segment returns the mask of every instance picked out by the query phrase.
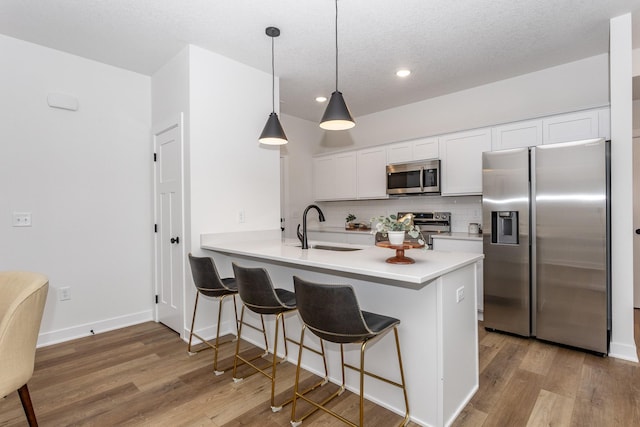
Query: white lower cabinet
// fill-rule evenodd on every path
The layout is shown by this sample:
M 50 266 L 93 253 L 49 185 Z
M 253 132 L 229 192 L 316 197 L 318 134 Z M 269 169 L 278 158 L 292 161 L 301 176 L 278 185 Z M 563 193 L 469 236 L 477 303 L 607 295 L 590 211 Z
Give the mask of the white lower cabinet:
M 483 242 L 478 240 L 466 240 L 446 238 L 438 238 L 434 236 L 433 241 L 433 250 L 438 251 L 464 252 L 473 253 L 483 253 Z M 483 261 L 481 260 L 478 264 L 477 293 L 477 307 L 480 319 L 482 320 L 483 304 Z

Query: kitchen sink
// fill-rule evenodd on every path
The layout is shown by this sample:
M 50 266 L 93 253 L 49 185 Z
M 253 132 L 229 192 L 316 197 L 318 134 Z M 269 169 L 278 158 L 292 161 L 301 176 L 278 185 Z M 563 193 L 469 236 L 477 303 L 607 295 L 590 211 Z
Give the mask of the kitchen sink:
M 331 251 L 356 251 L 363 250 L 360 248 L 350 247 L 336 246 L 321 244 L 313 244 L 315 245 L 310 245 L 310 249 L 330 250 Z M 296 245 L 296 247 L 301 247 L 301 245 Z
M 339 251 L 357 251 L 362 249 L 360 248 L 346 247 L 319 244 L 315 245 L 312 245 L 311 248 L 316 249 L 326 250 Z

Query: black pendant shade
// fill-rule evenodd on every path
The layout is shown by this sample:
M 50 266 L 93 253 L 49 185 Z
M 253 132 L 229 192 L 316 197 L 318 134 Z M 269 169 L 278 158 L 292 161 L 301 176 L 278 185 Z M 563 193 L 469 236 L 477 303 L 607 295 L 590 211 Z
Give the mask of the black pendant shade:
M 320 127 L 327 130 L 342 130 L 349 129 L 355 126 L 355 123 L 347 106 L 344 100 L 342 93 L 338 91 L 334 91 L 332 94 L 328 105 L 321 120 Z
M 337 0 L 335 0 L 335 28 L 336 76 L 336 88 L 331 97 L 319 126 L 323 129 L 328 130 L 344 130 L 352 128 L 355 126 L 355 122 L 345 102 L 342 94 L 338 89 L 338 9 Z
M 272 110 L 259 138 L 259 142 L 266 145 L 280 145 L 287 144 L 288 141 L 277 115 L 275 111 L 275 78 L 274 55 L 274 38 L 280 36 L 280 30 L 275 27 L 267 27 L 264 32 L 271 38 L 272 46 L 272 52 L 271 56 L 272 62 Z
M 259 140 L 260 143 L 268 145 L 280 145 L 285 144 L 288 142 L 287 138 L 276 113 L 272 112 L 269 117 L 261 134 Z

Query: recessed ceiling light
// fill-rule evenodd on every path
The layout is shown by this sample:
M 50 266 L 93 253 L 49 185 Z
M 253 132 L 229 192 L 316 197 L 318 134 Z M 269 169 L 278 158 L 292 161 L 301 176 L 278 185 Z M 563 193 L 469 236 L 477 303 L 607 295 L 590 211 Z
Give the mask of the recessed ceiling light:
M 328 101 L 327 100 L 327 98 L 323 96 L 319 96 L 315 98 L 316 101 L 320 103 Z
M 407 69 L 401 69 L 397 71 L 396 74 L 399 77 L 404 77 L 402 78 L 409 76 L 411 73 L 411 71 Z

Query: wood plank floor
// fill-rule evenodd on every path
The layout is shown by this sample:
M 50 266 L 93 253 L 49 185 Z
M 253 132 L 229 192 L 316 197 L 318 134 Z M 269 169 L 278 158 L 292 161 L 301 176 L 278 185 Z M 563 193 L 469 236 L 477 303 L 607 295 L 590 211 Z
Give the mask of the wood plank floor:
M 289 426 L 290 405 L 278 413 L 272 413 L 269 407 L 270 386 L 266 378 L 255 374 L 236 384 L 232 383 L 230 370 L 218 377 L 212 374 L 212 351 L 208 350 L 193 356 L 187 356 L 185 343 L 173 332 L 159 324 L 150 322 L 37 350 L 35 371 L 29 386 L 40 426 L 216 426 L 220 427 L 253 426 Z M 455 422 L 454 426 L 640 426 L 640 365 L 611 358 L 605 358 L 536 341 L 485 331 L 480 323 L 480 389 Z M 27 424 L 16 392 L 0 400 L 0 426 L 23 426 Z M 402 418 L 368 401 L 365 416 L 366 426 L 395 426 Z M 295 373 L 295 366 L 285 362 L 278 369 L 277 402 L 290 395 Z M 357 419 L 358 398 L 346 391 L 333 408 L 351 419 Z M 328 415 L 318 413 L 303 422 L 304 426 L 332 426 L 342 424 Z M 222 368 L 232 364 L 233 344 L 222 347 L 219 363 Z M 640 310 L 635 310 L 636 342 L 640 342 Z M 318 393 L 326 394 L 335 390 L 335 385 L 329 384 L 319 389 Z M 257 351 L 243 343 L 243 351 Z M 314 379 L 307 373 L 304 380 L 310 383 Z

